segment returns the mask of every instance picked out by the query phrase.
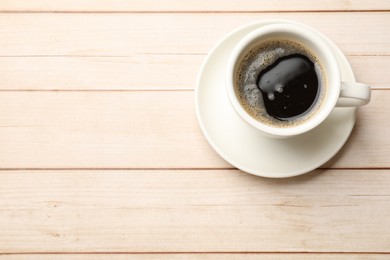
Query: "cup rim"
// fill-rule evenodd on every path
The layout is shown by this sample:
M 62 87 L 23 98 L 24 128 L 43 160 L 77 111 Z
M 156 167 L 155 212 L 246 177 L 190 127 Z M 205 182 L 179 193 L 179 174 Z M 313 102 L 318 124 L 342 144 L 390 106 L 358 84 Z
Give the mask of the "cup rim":
M 230 102 L 234 109 L 244 121 L 253 127 L 270 136 L 282 138 L 302 134 L 311 130 L 323 122 L 329 116 L 336 104 L 340 93 L 341 79 L 339 65 L 332 50 L 315 30 L 300 25 L 292 24 L 285 24 L 281 23 L 266 25 L 254 30 L 240 40 L 233 50 L 228 60 L 226 75 L 226 80 L 225 84 Z M 234 78 L 236 63 L 244 52 L 256 41 L 262 41 L 275 34 L 293 35 L 298 39 L 311 43 L 310 51 L 312 46 L 316 46 L 316 51 L 312 50 L 316 56 L 322 56 L 321 65 L 325 66 L 326 82 L 328 86 L 326 96 L 323 104 L 319 111 L 308 120 L 302 124 L 288 127 L 276 127 L 261 122 L 252 117 L 241 105 L 236 95 L 234 85 Z

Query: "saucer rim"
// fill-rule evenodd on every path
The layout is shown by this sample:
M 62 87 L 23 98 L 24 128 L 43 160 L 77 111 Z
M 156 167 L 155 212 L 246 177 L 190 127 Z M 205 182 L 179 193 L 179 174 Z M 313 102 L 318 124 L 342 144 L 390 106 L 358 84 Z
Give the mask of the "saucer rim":
M 264 171 L 255 171 L 238 162 L 230 156 L 227 156 L 215 143 L 207 131 L 202 119 L 199 104 L 200 82 L 206 66 L 212 58 L 212 54 L 218 49 L 228 40 L 241 31 L 253 27 L 253 31 L 262 26 L 277 23 L 287 23 L 300 25 L 305 27 L 308 29 L 313 30 L 313 28 L 295 21 L 282 19 L 265 19 L 245 24 L 231 31 L 220 40 L 211 48 L 201 66 L 196 80 L 195 97 L 195 111 L 202 132 L 211 146 L 226 162 L 239 169 L 250 174 L 257 176 L 271 178 L 285 178 L 297 176 L 307 173 L 319 167 L 328 161 L 338 153 L 345 144 L 349 137 L 356 123 L 357 112 L 357 108 L 351 108 L 351 117 L 353 121 L 351 126 L 343 139 L 338 141 L 338 144 L 329 155 L 319 162 L 304 169 L 300 168 L 298 170 L 275 174 Z M 333 42 L 320 32 L 315 31 L 320 37 L 324 38 L 326 42 L 332 50 L 338 52 L 337 59 L 341 64 L 340 67 L 345 66 L 349 72 L 348 76 L 352 82 L 356 82 L 355 76 L 349 62 L 343 53 Z M 263 137 L 266 138 L 274 139 L 271 137 Z

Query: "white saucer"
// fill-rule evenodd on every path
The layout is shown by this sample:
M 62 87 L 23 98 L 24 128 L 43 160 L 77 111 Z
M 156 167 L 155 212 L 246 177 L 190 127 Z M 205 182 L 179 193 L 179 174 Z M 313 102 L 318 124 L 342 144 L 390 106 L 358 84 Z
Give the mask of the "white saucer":
M 356 120 L 356 108 L 335 108 L 331 115 L 321 125 L 309 132 L 296 137 L 285 139 L 276 139 L 265 137 L 259 134 L 257 130 L 251 127 L 241 120 L 230 105 L 224 85 L 224 77 L 225 69 L 229 55 L 234 47 L 242 37 L 258 27 L 273 23 L 285 23 L 289 21 L 277 20 L 267 20 L 262 22 L 258 22 L 243 26 L 232 32 L 219 42 L 210 52 L 203 64 L 198 76 L 195 95 L 196 111 L 201 128 L 209 143 L 221 157 L 234 166 L 244 171 L 258 176 L 278 178 L 296 176 L 310 171 L 322 165 L 337 153 L 348 139 Z M 324 37 L 337 56 L 342 73 L 342 81 L 355 82 L 354 74 L 347 60 L 343 54 L 334 44 Z

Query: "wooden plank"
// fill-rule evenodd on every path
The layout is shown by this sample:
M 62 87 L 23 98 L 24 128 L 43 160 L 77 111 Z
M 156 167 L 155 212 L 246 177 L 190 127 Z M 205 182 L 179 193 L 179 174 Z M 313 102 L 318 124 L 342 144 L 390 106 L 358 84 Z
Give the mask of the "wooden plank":
M 0 168 L 15 167 L 86 167 L 90 168 L 109 167 L 206 167 L 211 163 L 220 166 L 229 166 L 223 160 L 212 151 L 201 133 L 195 115 L 193 91 L 164 91 L 150 92 L 135 92 L 22 92 L 0 92 Z
M 389 255 L 385 254 L 359 253 L 323 253 L 319 254 L 307 253 L 172 253 L 149 254 L 145 253 L 137 254 L 124 254 L 119 253 L 111 254 L 106 253 L 102 254 L 97 253 L 95 254 L 60 254 L 28 254 L 16 255 L 14 254 L 0 255 L 0 259 L 19 260 L 27 259 L 30 260 L 46 260 L 51 259 L 60 260 L 64 259 L 95 260 L 107 259 L 118 260 L 136 259 L 145 260 L 152 260 L 156 259 L 161 260 L 167 259 L 168 260 L 193 260 L 191 259 L 230 260 L 252 259 L 277 260 L 282 258 L 289 260 L 310 260 L 314 259 L 319 260 L 329 260 L 338 259 L 357 260 L 362 259 L 366 260 L 375 259 L 388 259 Z
M 42 92 L 37 91 L 22 92 L 2 91 L 0 95 L 0 168 L 209 168 L 232 167 L 221 159 L 208 144 L 201 132 L 195 116 L 193 91 L 154 91 L 58 92 L 54 91 Z M 385 119 L 390 117 L 390 90 L 374 90 L 371 103 L 359 110 L 357 124 L 348 142 L 329 167 L 367 168 L 374 167 L 390 167 L 390 140 L 385 133 L 390 127 L 390 121 Z
M 390 56 L 347 56 L 348 59 L 354 72 L 357 81 L 366 83 L 376 88 L 390 88 L 390 77 L 389 73 L 387 73 L 385 68 L 390 68 Z
M 0 171 L 0 230 L 0 253 L 23 252 L 220 252 L 389 252 L 390 244 L 390 205 L 389 200 L 390 170 L 357 171 L 335 170 L 319 171 L 293 179 L 268 179 L 256 177 L 234 170 L 204 171 L 167 171 Z
M 206 55 L 180 55 L 140 54 L 126 57 L 0 57 L 0 89 L 5 90 L 127 90 L 194 89 L 197 74 Z M 390 88 L 390 75 L 385 68 L 390 67 L 390 56 L 350 56 L 349 59 L 359 81 L 367 83 L 377 88 Z
M 57 12 L 61 11 L 74 12 L 86 11 L 91 12 L 177 12 L 208 11 L 217 12 L 215 11 L 231 12 L 244 11 L 248 12 L 269 11 L 339 11 L 337 10 L 346 11 L 383 10 L 390 10 L 389 2 L 384 0 L 377 0 L 368 2 L 363 0 L 356 0 L 352 1 L 342 0 L 325 0 L 318 3 L 307 0 L 284 0 L 280 1 L 254 0 L 236 1 L 238 0 L 225 0 L 222 2 L 219 0 L 200 0 L 195 2 L 174 0 L 155 1 L 155 0 L 132 1 L 120 0 L 107 1 L 99 0 L 91 0 L 83 1 L 69 0 L 65 2 L 58 0 L 51 1 L 45 0 L 31 0 L 27 2 L 19 0 L 2 0 L 0 3 L 0 10 L 10 12 L 16 11 L 21 12 Z
M 64 90 L 108 90 L 119 89 L 123 90 L 148 89 L 194 89 L 197 74 L 206 55 L 171 55 L 145 54 L 143 55 L 133 55 L 126 57 L 0 57 L 0 89 L 7 89 Z M 388 60 L 390 64 L 390 56 Z
M 42 14 L 4 13 L 0 15 L 0 56 L 74 55 L 81 56 L 95 55 L 124 56 L 142 53 L 157 53 L 204 54 L 208 52 L 215 43 L 232 30 L 247 23 L 269 18 L 292 19 L 312 26 L 331 38 L 349 55 L 390 55 L 390 40 L 388 32 L 390 25 L 390 12 L 370 12 L 334 13 L 319 13 L 227 13 L 170 14 L 109 14 L 95 13 L 91 14 L 77 13 L 56 13 Z M 355 22 L 359 20 L 359 27 Z
M 387 119 L 385 110 L 390 109 L 388 105 L 390 92 L 384 91 L 373 91 L 370 104 L 359 110 L 356 123 L 353 131 L 348 141 L 336 156 L 323 167 L 351 167 L 353 168 L 358 167 L 362 168 L 369 167 L 388 167 L 387 159 L 381 158 L 377 155 L 381 153 L 386 153 L 386 157 L 388 157 L 390 145 L 390 141 L 385 134 L 390 127 L 390 122 L 384 122 L 386 117 Z M 373 154 L 369 150 L 376 150 Z M 364 159 L 364 163 L 358 162 Z M 375 143 L 375 147 L 370 145 Z

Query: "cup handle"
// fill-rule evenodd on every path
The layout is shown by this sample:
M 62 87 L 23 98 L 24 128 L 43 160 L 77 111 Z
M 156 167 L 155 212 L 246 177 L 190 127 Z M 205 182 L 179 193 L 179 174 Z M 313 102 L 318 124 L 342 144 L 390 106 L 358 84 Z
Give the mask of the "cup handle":
M 354 107 L 366 105 L 370 101 L 371 93 L 371 87 L 365 84 L 353 82 L 342 82 L 341 87 L 340 95 L 338 100 L 336 104 L 336 107 Z

